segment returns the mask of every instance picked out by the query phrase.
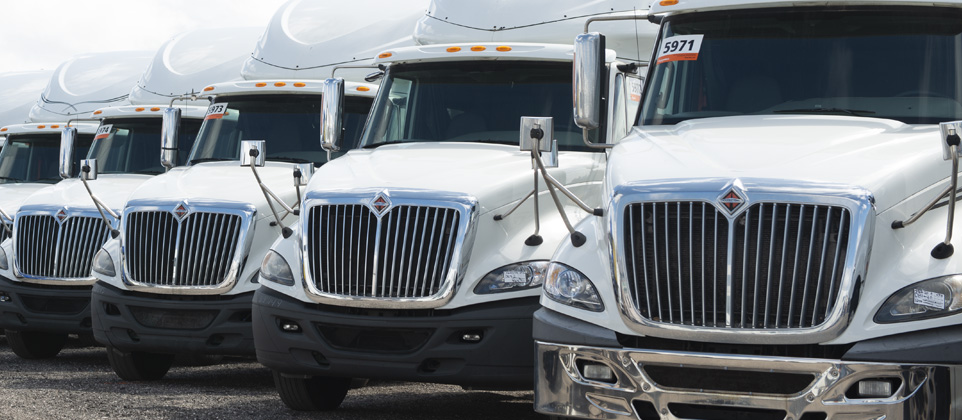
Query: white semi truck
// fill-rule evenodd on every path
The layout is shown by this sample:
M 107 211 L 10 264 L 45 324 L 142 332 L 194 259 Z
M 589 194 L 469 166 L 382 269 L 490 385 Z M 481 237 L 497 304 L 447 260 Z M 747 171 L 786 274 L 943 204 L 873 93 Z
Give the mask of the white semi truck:
M 131 193 L 124 207 L 118 237 L 108 240 L 96 258 L 93 274 L 97 279 L 92 291 L 92 314 L 95 339 L 106 346 L 111 365 L 118 376 L 128 380 L 157 380 L 167 373 L 176 355 L 193 358 L 211 355 L 254 355 L 250 313 L 253 293 L 260 285 L 257 275 L 260 262 L 273 240 L 288 233 L 296 217 L 301 189 L 315 168 L 333 157 L 319 147 L 322 78 L 330 76 L 335 64 L 351 60 L 353 49 L 378 40 L 360 37 L 310 50 L 310 54 L 329 59 L 331 64 L 297 72 L 295 77 L 261 78 L 254 72 L 244 74 L 245 79 L 213 83 L 200 92 L 212 101 L 186 164 L 145 182 Z M 295 0 L 278 9 L 258 45 L 284 49 L 300 43 L 297 37 L 311 19 Z M 351 118 L 342 137 L 349 144 L 355 143 L 378 86 L 368 83 L 350 83 L 346 109 Z M 258 60 L 270 58 L 272 67 L 296 69 L 300 55 L 257 50 Z M 165 116 L 166 126 L 177 126 L 178 116 Z
M 537 309 L 544 270 L 558 243 L 572 237 L 564 224 L 587 217 L 599 203 L 597 194 L 580 205 L 566 197 L 557 200 L 568 220 L 555 208 L 554 193 L 538 181 L 550 175 L 558 186 L 569 187 L 576 200 L 599 188 L 607 158 L 604 148 L 595 149 L 583 142 L 583 131 L 572 123 L 571 45 L 502 41 L 430 45 L 386 50 L 376 62 L 383 70 L 383 81 L 358 148 L 319 169 L 306 191 L 294 235 L 278 239 L 264 260 L 259 274 L 262 287 L 254 293 L 254 334 L 258 360 L 273 370 L 279 396 L 289 407 L 300 410 L 330 410 L 340 405 L 354 377 L 457 384 L 469 388 L 531 388 L 532 374 L 531 314 Z M 597 143 L 613 145 L 628 132 L 624 117 L 636 109 L 642 80 L 635 74 L 639 63 L 617 61 L 613 51 L 601 51 L 606 60 L 605 108 L 612 122 L 587 133 Z M 339 80 L 328 80 L 332 92 L 324 96 L 324 131 L 337 133 Z M 418 26 L 420 36 L 435 33 L 431 28 L 472 26 L 436 18 L 442 2 L 436 2 Z M 543 151 L 546 171 L 535 174 L 529 136 L 536 122 L 547 140 L 534 147 Z M 490 5 L 472 3 L 469 7 L 488 20 L 496 18 Z M 596 15 L 634 13 L 630 6 L 612 12 L 607 5 L 594 5 Z M 580 30 L 586 19 L 582 18 L 556 42 L 567 42 Z M 651 24 L 642 21 L 642 33 L 655 34 Z M 535 21 L 552 34 L 552 21 Z M 337 151 L 338 143 L 325 138 L 327 149 Z M 481 39 L 492 35 L 469 27 Z M 510 39 L 512 32 L 507 31 L 493 36 Z
M 0 269 L 0 275 L 5 281 L 0 289 L 10 296 L 10 306 L 4 310 L 18 322 L 0 322 L 0 326 L 9 329 L 8 339 L 14 352 L 22 358 L 43 358 L 55 356 L 63 346 L 69 333 L 91 336 L 90 291 L 94 279 L 90 274 L 94 256 L 118 225 L 120 214 L 131 191 L 153 176 L 185 161 L 208 107 L 176 102 L 184 117 L 179 129 L 180 141 L 175 159 L 162 163 L 160 158 L 162 111 L 176 98 L 199 91 L 211 80 L 218 80 L 235 75 L 238 67 L 249 54 L 249 47 L 261 31 L 253 28 L 195 30 L 170 38 L 155 54 L 129 95 L 129 105 L 100 108 L 90 116 L 101 121 L 90 151 L 86 153 L 90 140 L 78 141 L 76 132 L 65 135 L 60 144 L 60 156 L 78 155 L 70 151 L 83 144 L 81 157 L 88 157 L 80 165 L 82 176 L 77 178 L 74 168 L 80 160 L 62 160 L 60 171 L 63 181 L 35 192 L 23 202 L 16 216 L 13 232 L 14 239 L 3 248 L 12 261 L 8 269 Z M 44 305 L 29 305 L 31 301 L 48 303 Z
M 0 122 L 0 130 L 7 125 L 29 122 L 28 117 L 29 111 L 36 102 L 50 78 L 51 71 L 36 70 L 38 71 L 29 71 L 0 73 Z M 0 149 L 2 149 L 6 136 L 5 132 L 0 131 Z
M 952 246 L 962 111 L 962 2 L 884 1 L 808 2 L 752 0 L 683 0 L 655 3 L 649 17 L 662 24 L 635 129 L 612 151 L 602 189 L 605 218 L 587 218 L 578 227 L 591 246 L 560 245 L 549 268 L 533 332 L 537 341 L 535 410 L 552 416 L 601 419 L 962 419 L 962 261 Z M 575 50 L 590 49 L 601 37 L 596 33 L 579 36 Z M 584 54 L 583 77 L 604 63 Z M 602 93 L 587 84 L 577 84 L 576 91 L 588 97 Z M 591 115 L 587 105 L 576 114 Z

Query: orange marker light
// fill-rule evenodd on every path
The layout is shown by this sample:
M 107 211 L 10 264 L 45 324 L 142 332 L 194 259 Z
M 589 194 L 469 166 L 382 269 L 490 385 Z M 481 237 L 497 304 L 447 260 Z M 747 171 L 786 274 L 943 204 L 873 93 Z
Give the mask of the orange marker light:
M 158 107 L 153 107 L 149 110 L 155 112 L 160 110 L 160 108 Z
M 378 58 L 388 58 L 392 56 L 394 54 L 390 52 L 385 52 L 378 55 Z
M 273 84 L 275 85 L 273 86 L 277 87 L 281 87 L 286 86 L 286 83 L 282 82 L 277 82 Z
M 44 125 L 38 125 L 37 128 L 40 129 L 46 128 L 46 126 Z
M 0 128 L 0 132 L 4 132 L 8 130 L 8 128 L 4 127 L 5 128 Z
M 212 86 L 208 86 L 203 89 L 204 92 L 205 90 L 205 92 L 214 90 L 214 87 Z
M 676 5 L 678 4 L 678 0 L 663 0 L 658 3 L 662 6 L 671 6 Z
M 507 52 L 512 50 L 512 48 L 508 46 L 498 46 L 496 49 L 497 51 L 502 52 Z
M 93 115 L 98 115 L 103 113 L 103 111 L 102 110 L 98 110 L 94 112 L 93 111 Z
M 461 51 L 461 48 L 459 47 L 450 47 L 446 49 L 447 52 L 452 53 Z
M 60 127 L 59 125 L 52 125 L 51 127 L 52 129 L 56 129 Z
M 307 84 L 300 82 L 298 82 L 293 84 L 294 87 L 305 87 L 306 85 Z
M 139 108 L 135 108 L 135 112 L 141 112 L 145 110 L 145 108 L 141 107 L 137 107 Z
M 256 83 L 255 86 L 258 87 L 263 87 L 267 86 L 267 84 L 262 82 L 258 83 Z
M 370 88 L 365 86 L 359 86 L 355 89 L 358 91 L 365 92 L 370 91 Z
M 482 46 L 474 46 L 469 49 L 472 51 L 478 52 L 482 51 L 486 51 L 486 47 Z

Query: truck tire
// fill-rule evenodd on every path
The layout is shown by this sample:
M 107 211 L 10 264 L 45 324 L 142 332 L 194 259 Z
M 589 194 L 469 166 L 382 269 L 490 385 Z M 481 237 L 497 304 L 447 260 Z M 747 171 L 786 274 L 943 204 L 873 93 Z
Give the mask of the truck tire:
M 326 411 L 336 409 L 344 399 L 352 382 L 351 378 L 316 377 L 308 378 L 291 378 L 283 376 L 273 370 L 273 375 L 276 388 L 283 402 L 291 409 L 302 411 Z
M 26 331 L 20 331 L 8 330 L 5 332 L 9 344 L 14 353 L 21 358 L 26 359 L 46 359 L 55 357 L 62 350 L 66 343 L 67 339 L 67 334 Z
M 130 381 L 150 381 L 162 379 L 173 364 L 174 355 L 170 354 L 139 352 L 125 352 L 112 347 L 107 348 L 108 359 L 114 371 L 120 378 Z

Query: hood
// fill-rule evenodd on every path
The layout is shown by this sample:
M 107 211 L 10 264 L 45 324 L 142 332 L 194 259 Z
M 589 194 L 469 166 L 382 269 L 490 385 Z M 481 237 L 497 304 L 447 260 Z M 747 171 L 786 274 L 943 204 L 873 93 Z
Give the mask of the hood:
M 78 177 L 61 181 L 55 185 L 41 189 L 32 195 L 23 202 L 21 209 L 70 207 L 72 209 L 96 211 L 94 204 L 82 182 Z M 126 174 L 100 174 L 97 180 L 88 181 L 91 189 L 98 198 L 112 210 L 119 213 L 123 208 L 132 191 L 151 178 L 151 175 Z
M 193 166 L 175 168 L 167 173 L 155 176 L 145 182 L 129 196 L 129 203 L 138 200 L 179 202 L 186 201 L 217 203 L 240 203 L 254 205 L 259 212 L 258 218 L 270 216 L 271 212 L 250 168 L 240 166 L 239 161 L 201 163 Z M 267 166 L 258 168 L 258 172 L 263 182 L 290 206 L 296 203 L 295 191 L 293 181 L 293 165 L 268 161 Z
M 42 183 L 14 183 L 10 184 L 0 184 L 0 209 L 5 213 L 11 217 L 15 217 L 16 213 L 27 198 L 39 190 L 50 187 L 50 184 Z
M 892 120 L 837 116 L 746 116 L 691 120 L 667 127 L 638 127 L 612 151 L 608 169 L 608 184 L 614 186 L 643 181 L 712 178 L 788 180 L 798 182 L 845 184 L 866 189 L 874 195 L 878 212 L 882 212 L 915 193 L 948 177 L 951 163 L 943 161 L 939 127 L 935 125 L 908 125 Z
M 533 171 L 529 152 L 521 152 L 517 146 L 470 143 L 411 143 L 383 146 L 370 150 L 354 150 L 322 167 L 315 173 L 309 186 L 310 193 L 374 189 L 393 189 L 439 191 L 468 194 L 478 199 L 481 214 L 524 198 L 533 188 Z M 590 182 L 597 160 L 592 158 L 593 153 L 563 152 L 559 155 L 560 167 L 549 169 L 549 173 L 564 185 Z

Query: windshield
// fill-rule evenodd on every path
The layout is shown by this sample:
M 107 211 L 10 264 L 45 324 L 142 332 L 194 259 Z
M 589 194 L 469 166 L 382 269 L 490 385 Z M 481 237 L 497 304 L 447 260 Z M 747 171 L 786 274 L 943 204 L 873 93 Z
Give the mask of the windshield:
M 320 146 L 320 113 L 321 97 L 317 95 L 272 95 L 268 96 L 239 96 L 220 98 L 212 105 L 198 135 L 190 157 L 190 164 L 222 160 L 239 160 L 241 140 L 266 140 L 266 160 L 271 161 L 324 164 L 327 160 L 327 154 Z M 345 100 L 344 134 L 341 152 L 332 155 L 333 159 L 355 146 L 372 101 L 368 98 L 349 96 Z M 216 108 L 226 104 L 226 108 Z
M 166 170 L 160 163 L 161 142 L 160 138 L 162 122 L 161 118 L 148 118 L 146 119 L 105 119 L 101 125 L 99 132 L 107 131 L 107 136 L 95 139 L 88 155 L 89 159 L 97 159 L 98 171 L 103 174 L 135 173 L 148 174 L 160 174 Z M 184 118 L 180 123 L 178 162 L 184 162 L 190 150 L 201 124 L 201 120 Z
M 385 144 L 404 142 L 486 142 L 519 145 L 520 120 L 522 116 L 553 117 L 554 132 L 561 150 L 588 150 L 582 139 L 582 130 L 574 124 L 572 97 L 572 72 L 570 63 L 550 62 L 471 61 L 454 63 L 402 64 L 392 65 L 379 91 L 378 97 L 362 141 L 362 147 L 370 148 Z M 592 138 L 599 130 L 592 130 Z
M 789 8 L 680 15 L 665 22 L 659 43 L 657 64 L 651 70 L 640 118 L 641 125 L 674 124 L 687 119 L 748 114 L 810 114 L 847 115 L 893 119 L 910 124 L 930 124 L 962 118 L 962 10 L 930 7 L 875 9 L 847 8 L 843 9 Z
M 25 134 L 9 135 L 6 143 L 0 153 L 0 184 L 28 182 L 55 183 L 60 181 L 59 165 L 60 134 L 55 132 L 50 134 Z M 79 162 L 87 154 L 93 139 L 93 134 L 79 134 L 74 147 L 73 162 Z M 72 176 L 77 176 L 79 172 L 79 166 L 75 163 Z

